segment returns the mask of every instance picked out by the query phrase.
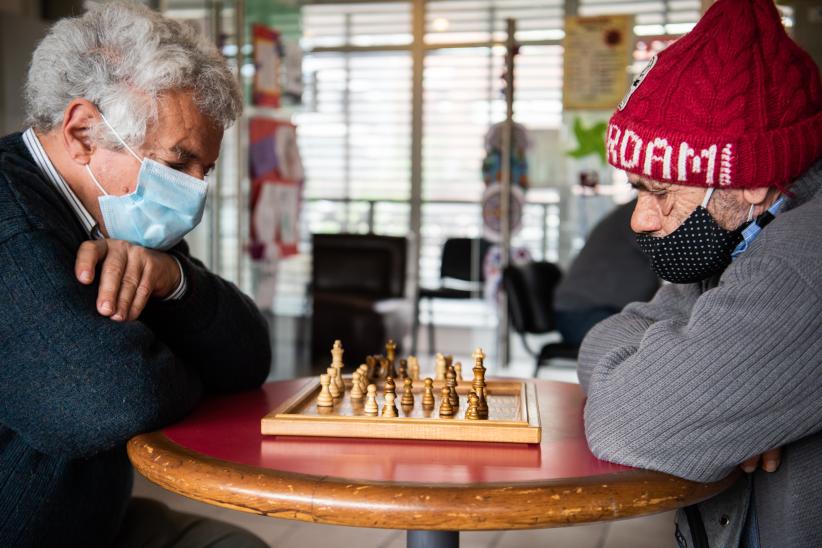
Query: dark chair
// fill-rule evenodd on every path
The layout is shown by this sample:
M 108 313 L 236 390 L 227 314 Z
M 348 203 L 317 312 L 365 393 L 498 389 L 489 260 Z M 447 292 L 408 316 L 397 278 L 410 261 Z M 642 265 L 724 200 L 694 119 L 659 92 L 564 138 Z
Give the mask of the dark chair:
M 451 238 L 446 240 L 442 250 L 440 269 L 440 286 L 436 288 L 419 288 L 413 314 L 412 339 L 412 354 L 416 354 L 418 344 L 419 316 L 420 300 L 425 299 L 467 299 L 481 296 L 485 279 L 483 265 L 484 258 L 492 243 L 485 239 L 469 238 Z M 436 351 L 434 318 L 433 313 L 433 308 L 429 305 L 428 338 L 429 348 L 432 352 Z
M 553 294 L 562 277 L 562 272 L 555 264 L 548 262 L 531 262 L 521 265 L 510 264 L 503 273 L 503 286 L 508 300 L 509 314 L 512 327 L 521 337 L 524 346 L 529 353 L 536 358 L 535 378 L 539 368 L 553 359 L 560 358 L 576 360 L 579 350 L 578 346 L 561 343 L 551 343 L 544 345 L 538 353 L 531 349 L 526 337 L 527 334 L 544 334 L 554 331 L 556 326 L 553 307 Z
M 410 304 L 399 301 L 396 307 L 386 307 L 385 303 L 405 297 L 407 239 L 400 237 L 354 234 L 314 234 L 312 238 L 312 275 L 310 288 L 312 296 L 312 327 L 311 362 L 315 369 L 327 366 L 331 359 L 330 352 L 334 340 L 340 339 L 345 349 L 344 359 L 348 365 L 358 365 L 364 361 L 365 356 L 381 352 L 387 339 L 392 337 L 400 346 L 404 333 L 392 332 L 391 326 L 404 323 L 389 321 L 387 316 L 395 312 L 400 315 L 407 314 Z

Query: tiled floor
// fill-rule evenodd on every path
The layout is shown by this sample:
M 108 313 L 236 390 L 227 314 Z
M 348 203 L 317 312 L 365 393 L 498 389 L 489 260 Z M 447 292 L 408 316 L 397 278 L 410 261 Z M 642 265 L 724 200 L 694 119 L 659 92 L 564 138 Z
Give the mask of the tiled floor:
M 405 546 L 405 533 L 401 531 L 330 526 L 276 519 L 248 514 L 200 503 L 168 492 L 150 483 L 138 474 L 135 478 L 134 495 L 161 500 L 175 510 L 206 515 L 212 518 L 230 522 L 251 530 L 273 547 L 282 548 L 401 548 Z M 500 532 L 465 532 L 460 535 L 461 548 L 528 548 L 535 547 L 558 548 L 666 548 L 673 545 L 673 513 L 666 513 L 642 518 L 565 528 Z

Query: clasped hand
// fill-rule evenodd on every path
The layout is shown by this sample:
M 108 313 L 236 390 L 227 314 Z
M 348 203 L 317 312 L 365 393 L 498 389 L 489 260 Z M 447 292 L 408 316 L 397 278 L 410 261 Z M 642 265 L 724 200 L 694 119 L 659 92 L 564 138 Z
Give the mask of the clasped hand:
M 78 249 L 75 266 L 75 274 L 78 280 L 86 286 L 94 281 L 97 266 L 102 262 L 100 271 L 99 286 L 96 307 L 99 313 L 116 321 L 134 320 L 138 318 L 151 297 L 164 298 L 171 294 L 181 281 L 181 273 L 176 261 L 167 253 L 146 248 L 120 240 L 103 239 L 86 241 Z

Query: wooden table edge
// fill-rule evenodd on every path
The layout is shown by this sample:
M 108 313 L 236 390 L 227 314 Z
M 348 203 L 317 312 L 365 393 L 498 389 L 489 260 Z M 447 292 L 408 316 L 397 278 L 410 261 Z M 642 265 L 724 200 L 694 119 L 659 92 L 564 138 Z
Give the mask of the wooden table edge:
M 354 480 L 292 473 L 227 462 L 194 452 L 173 442 L 160 431 L 137 436 L 128 443 L 128 454 L 135 469 L 152 482 L 170 491 L 205 503 L 260 515 L 325 524 L 394 529 L 453 530 L 497 530 L 543 528 L 634 517 L 667 511 L 704 500 L 726 489 L 738 478 L 738 473 L 711 484 L 696 483 L 660 473 L 640 470 L 623 472 L 631 481 L 611 482 L 604 476 L 575 480 L 573 487 L 562 480 L 505 484 L 479 484 L 460 486 Z

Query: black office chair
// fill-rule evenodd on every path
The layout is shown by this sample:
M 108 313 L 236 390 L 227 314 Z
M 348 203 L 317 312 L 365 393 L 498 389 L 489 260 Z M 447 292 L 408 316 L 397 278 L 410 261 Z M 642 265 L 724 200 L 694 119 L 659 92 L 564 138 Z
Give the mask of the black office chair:
M 312 239 L 312 276 L 311 283 L 312 307 L 312 328 L 311 361 L 314 368 L 320 370 L 330 362 L 330 351 L 334 340 L 339 339 L 344 343 L 346 364 L 360 365 L 366 356 L 380 352 L 388 338 L 394 338 L 400 346 L 404 333 L 389 333 L 387 315 L 391 313 L 376 305 L 382 301 L 403 299 L 405 295 L 407 240 L 402 237 L 381 236 L 370 234 L 313 234 Z M 408 327 L 406 318 L 401 324 Z
M 556 327 L 553 306 L 553 294 L 562 277 L 562 272 L 555 264 L 548 262 L 530 262 L 522 265 L 511 264 L 503 271 L 503 287 L 507 296 L 511 325 L 520 336 L 525 348 L 536 360 L 534 374 L 535 378 L 540 367 L 557 358 L 576 360 L 580 347 L 560 342 L 545 344 L 538 353 L 532 350 L 527 340 L 526 334 L 544 334 L 554 331 Z
M 425 299 L 467 299 L 481 296 L 485 279 L 483 265 L 484 258 L 490 248 L 493 244 L 486 239 L 463 238 L 451 238 L 446 240 L 442 251 L 440 271 L 440 286 L 436 288 L 419 288 L 413 314 L 412 339 L 412 355 L 417 353 L 418 340 L 420 300 Z M 429 306 L 428 338 L 429 348 L 432 352 L 436 351 L 434 318 L 433 307 Z

